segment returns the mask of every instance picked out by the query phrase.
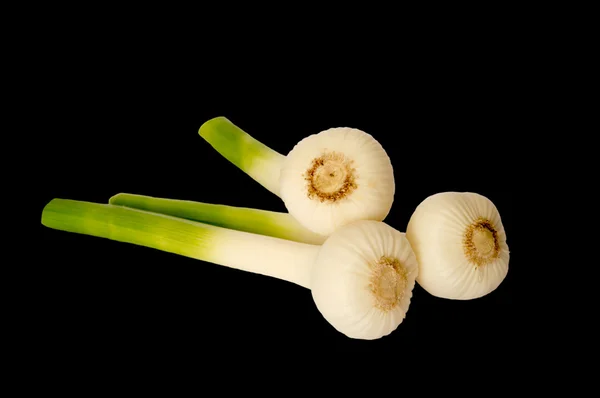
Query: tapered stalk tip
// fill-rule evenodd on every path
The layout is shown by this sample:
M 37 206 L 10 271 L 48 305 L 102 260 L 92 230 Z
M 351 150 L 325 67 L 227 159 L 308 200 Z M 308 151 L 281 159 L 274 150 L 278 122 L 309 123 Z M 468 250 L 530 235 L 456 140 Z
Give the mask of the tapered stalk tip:
M 225 117 L 219 116 L 205 122 L 199 129 L 199 135 L 214 148 L 217 152 L 267 189 L 278 196 L 279 190 L 279 177 L 285 156 L 281 154 L 254 138 Z
M 212 133 L 214 129 L 219 127 L 219 125 L 233 125 L 233 123 L 227 118 L 223 116 L 219 116 L 208 120 L 201 125 L 199 129 L 199 135 L 204 138 L 208 135 Z

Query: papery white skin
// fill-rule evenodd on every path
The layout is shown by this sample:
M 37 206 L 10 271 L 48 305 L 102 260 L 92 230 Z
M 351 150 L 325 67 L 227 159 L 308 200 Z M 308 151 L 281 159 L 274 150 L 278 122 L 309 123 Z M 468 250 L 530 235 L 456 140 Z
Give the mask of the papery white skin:
M 494 291 L 502 282 L 508 273 L 509 249 L 506 240 L 506 235 L 499 212 L 493 202 L 479 194 L 468 192 L 444 192 L 430 196 L 418 205 L 408 223 L 406 235 L 415 253 L 419 266 L 419 274 L 417 280 L 420 286 L 433 295 L 441 298 L 467 300 L 482 297 Z M 467 227 L 480 218 L 487 219 L 496 231 L 499 248 L 498 256 L 489 263 L 479 266 L 468 260 L 464 249 L 463 240 Z
M 347 225 L 330 236 L 328 240 L 322 245 L 311 273 L 310 284 L 313 298 L 320 312 L 337 330 L 352 338 L 369 339 L 376 339 L 387 335 L 396 329 L 404 320 L 409 307 L 416 278 L 418 274 L 418 265 L 410 244 L 405 235 L 384 223 L 373 221 L 359 221 Z M 375 298 L 370 288 L 373 274 L 372 267 L 382 256 L 396 258 L 406 272 L 406 284 L 400 301 L 391 310 L 383 311 L 375 306 Z
M 363 219 L 381 221 L 388 215 L 394 199 L 395 185 L 393 170 L 390 159 L 380 143 L 369 134 L 354 128 L 332 128 L 304 138 L 291 150 L 284 160 L 280 175 L 280 195 L 289 213 L 307 228 L 319 234 L 328 235 L 340 227 L 356 220 Z M 311 167 L 313 160 L 329 152 L 335 152 L 352 161 L 351 165 L 354 169 L 356 189 L 341 199 L 334 202 L 321 201 L 317 198 L 310 198 L 307 193 L 306 171 Z

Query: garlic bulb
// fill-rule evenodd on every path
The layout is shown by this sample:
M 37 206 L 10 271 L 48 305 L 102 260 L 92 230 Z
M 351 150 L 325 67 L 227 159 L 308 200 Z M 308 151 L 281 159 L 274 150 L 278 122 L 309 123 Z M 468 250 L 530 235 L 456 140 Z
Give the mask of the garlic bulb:
M 289 213 L 305 228 L 317 234 L 328 236 L 339 227 L 360 219 L 383 221 L 391 209 L 395 192 L 394 174 L 390 159 L 380 143 L 371 135 L 358 129 L 345 127 L 331 128 L 304 138 L 285 156 L 277 152 L 254 138 L 224 117 L 216 117 L 204 123 L 198 133 L 219 153 L 264 187 L 282 199 Z
M 374 339 L 387 335 L 396 329 L 404 319 L 409 308 L 416 277 L 419 271 L 415 255 L 405 235 L 384 223 L 375 221 L 362 220 L 345 225 L 334 232 L 322 246 L 312 269 L 310 284 L 313 298 L 318 309 L 334 328 L 351 338 Z
M 280 195 L 289 213 L 307 228 L 319 234 L 328 235 L 341 226 L 360 219 L 382 221 L 390 211 L 394 199 L 395 185 L 393 170 L 390 159 L 380 144 L 369 134 L 354 128 L 331 128 L 303 139 L 288 153 L 283 163 L 280 176 Z
M 464 300 L 481 297 L 495 290 L 505 278 L 508 272 L 509 254 L 505 231 L 497 208 L 489 199 L 477 193 L 465 192 L 444 192 L 432 195 L 419 204 L 410 219 L 407 228 L 406 235 L 415 253 L 419 265 L 418 284 L 432 295 L 443 298 Z

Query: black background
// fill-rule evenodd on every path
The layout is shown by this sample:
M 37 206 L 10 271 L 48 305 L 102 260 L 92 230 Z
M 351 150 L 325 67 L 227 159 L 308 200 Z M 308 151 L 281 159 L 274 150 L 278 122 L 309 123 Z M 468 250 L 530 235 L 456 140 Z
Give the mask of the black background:
M 92 358 L 110 358 L 137 363 L 165 358 L 221 356 L 300 351 L 329 355 L 335 352 L 382 354 L 396 352 L 449 364 L 458 357 L 476 358 L 479 364 L 487 358 L 511 357 L 519 331 L 515 318 L 514 287 L 521 263 L 511 242 L 514 226 L 511 164 L 523 109 L 516 89 L 518 66 L 496 56 L 440 50 L 435 57 L 375 61 L 367 56 L 320 56 L 313 60 L 294 55 L 264 61 L 255 53 L 184 57 L 174 50 L 136 52 L 128 49 L 71 52 L 46 75 L 39 100 L 48 106 L 43 116 L 48 129 L 42 140 L 39 215 L 47 202 L 56 197 L 104 203 L 120 192 L 285 211 L 284 203 L 219 155 L 196 133 L 201 124 L 214 116 L 225 116 L 259 140 L 285 155 L 301 138 L 330 127 L 347 126 L 366 130 L 380 141 L 392 160 L 397 184 L 395 202 L 386 222 L 403 232 L 414 209 L 426 196 L 443 191 L 472 191 L 485 195 L 496 204 L 502 217 L 512 255 L 508 276 L 496 291 L 478 300 L 454 301 L 432 297 L 417 285 L 406 319 L 393 334 L 375 341 L 352 340 L 335 331 L 319 314 L 308 290 L 280 281 L 142 247 L 52 230 L 39 225 L 45 261 L 39 280 L 52 282 L 38 312 L 46 333 L 41 342 L 49 350 L 83 363 Z

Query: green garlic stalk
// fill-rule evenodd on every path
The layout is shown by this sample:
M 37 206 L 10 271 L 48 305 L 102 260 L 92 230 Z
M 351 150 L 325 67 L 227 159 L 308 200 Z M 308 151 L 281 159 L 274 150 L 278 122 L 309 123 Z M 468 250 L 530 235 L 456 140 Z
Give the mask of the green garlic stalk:
M 163 214 L 231 229 L 242 231 L 310 244 L 322 244 L 327 237 L 315 233 L 305 228 L 293 217 L 287 213 L 262 210 L 250 208 L 230 206 L 183 200 L 171 199 L 124 193 L 120 193 L 108 199 L 110 204 L 128 207 Z
M 347 225 L 337 230 L 320 246 L 238 231 L 127 207 L 63 199 L 53 199 L 42 210 L 42 224 L 50 228 L 144 246 L 228 267 L 281 279 L 309 289 L 317 308 L 326 320 L 337 330 L 350 338 L 363 339 L 375 339 L 388 335 L 401 324 L 408 310 L 418 271 L 416 258 L 405 235 L 382 222 L 362 220 Z

